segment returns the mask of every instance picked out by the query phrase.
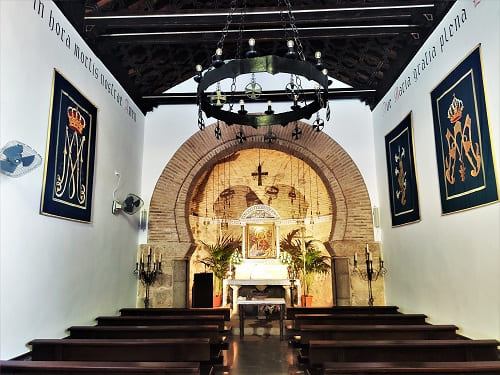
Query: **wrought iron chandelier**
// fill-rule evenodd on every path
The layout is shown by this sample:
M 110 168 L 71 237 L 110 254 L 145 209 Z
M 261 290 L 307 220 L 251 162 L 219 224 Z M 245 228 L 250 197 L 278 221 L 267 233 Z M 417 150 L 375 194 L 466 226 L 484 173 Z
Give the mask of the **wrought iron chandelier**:
M 303 119 L 310 119 L 315 112 L 317 114 L 312 126 L 318 132 L 324 128 L 324 120 L 320 119 L 319 111 L 326 107 L 326 121 L 330 119 L 330 110 L 328 100 L 328 71 L 324 68 L 320 51 L 315 52 L 314 63 L 306 60 L 289 0 L 278 0 L 278 6 L 284 27 L 284 41 L 286 41 L 287 51 L 283 57 L 274 55 L 259 56 L 256 47 L 256 41 L 252 37 L 248 41 L 248 49 L 243 58 L 240 54 L 246 9 L 246 0 L 232 0 L 229 13 L 210 65 L 204 73 L 202 65 L 197 65 L 194 79 L 198 84 L 197 94 L 198 116 L 198 127 L 203 131 L 205 127 L 203 116 L 217 118 L 217 125 L 214 132 L 218 140 L 222 135 L 220 120 L 230 126 L 238 123 L 240 130 L 235 136 L 239 143 L 247 141 L 242 126 L 260 127 L 268 125 L 268 131 L 264 137 L 265 142 L 274 143 L 277 138 L 271 129 L 271 125 L 282 125 L 295 124 L 291 134 L 294 139 L 299 139 L 302 133 L 297 121 Z M 289 111 L 274 112 L 270 99 L 266 104 L 260 97 L 264 92 L 256 77 L 255 73 L 266 73 L 274 75 L 281 73 L 291 75 L 284 89 L 291 103 Z M 239 32 L 235 57 L 227 61 L 223 60 L 224 44 L 237 7 L 241 9 Z M 239 99 L 239 108 L 236 104 L 238 97 L 236 90 L 237 78 L 244 75 L 250 75 L 250 81 L 244 88 L 245 98 L 249 102 L 261 103 L 263 111 L 251 114 L 245 107 L 244 99 Z M 221 90 L 221 81 L 226 79 L 232 80 L 230 93 L 226 94 Z M 302 78 L 315 82 L 315 90 L 304 90 L 302 86 Z

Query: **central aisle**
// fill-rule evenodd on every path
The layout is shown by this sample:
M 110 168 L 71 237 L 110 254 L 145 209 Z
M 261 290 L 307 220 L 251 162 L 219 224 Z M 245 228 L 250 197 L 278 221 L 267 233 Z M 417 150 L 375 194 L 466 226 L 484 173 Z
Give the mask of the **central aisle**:
M 293 347 L 289 346 L 286 340 L 280 341 L 278 336 L 271 336 L 267 335 L 263 336 L 250 335 L 246 336 L 241 340 L 237 334 L 230 337 L 230 347 L 226 354 L 224 369 L 216 369 L 216 374 L 245 375 L 257 375 L 261 374 L 270 375 L 281 375 L 304 374 L 303 371 L 297 370 L 295 353 Z

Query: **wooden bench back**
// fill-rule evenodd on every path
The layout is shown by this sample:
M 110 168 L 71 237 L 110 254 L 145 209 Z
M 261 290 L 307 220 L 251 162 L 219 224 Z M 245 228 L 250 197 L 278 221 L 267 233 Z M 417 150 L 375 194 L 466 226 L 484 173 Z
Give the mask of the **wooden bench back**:
M 116 326 L 74 326 L 69 328 L 70 338 L 75 339 L 85 338 L 92 339 L 141 339 L 152 338 L 197 338 L 202 337 L 209 338 L 213 341 L 218 340 L 222 338 L 218 325 L 212 325 L 160 326 Z
M 222 330 L 224 329 L 225 321 L 223 315 L 195 315 L 191 316 L 104 316 L 96 318 L 98 326 L 119 325 L 121 326 L 126 325 L 142 326 L 140 325 L 162 325 L 160 326 L 169 325 L 217 325 Z
M 301 337 L 300 344 L 308 344 L 310 340 L 368 340 L 427 339 L 433 340 L 436 339 L 458 339 L 456 332 L 458 328 L 453 325 L 428 325 L 424 324 L 420 325 L 319 325 L 303 325 L 293 333 Z
M 500 374 L 500 361 L 475 361 L 473 362 L 370 362 L 350 363 L 346 362 L 340 363 L 330 362 L 324 363 L 321 373 L 326 375 L 330 374 L 345 375 L 355 374 L 372 375 L 402 374 L 409 375 L 425 374 L 442 375 L 471 375 L 475 374 L 488 375 L 496 375 Z
M 497 347 L 499 343 L 495 340 L 367 340 L 351 340 L 347 341 L 329 340 L 310 340 L 309 345 L 309 364 L 314 365 L 329 362 L 375 362 L 416 361 L 490 361 L 498 359 L 498 352 Z
M 77 361 L 0 361 L 0 374 L 4 375 L 25 374 L 48 374 L 61 375 L 92 374 L 96 375 L 103 374 L 109 374 L 118 375 L 122 374 L 129 375 L 163 375 L 172 374 L 179 375 L 181 374 L 200 375 L 200 364 L 193 362 L 99 362 Z
M 135 362 L 142 361 L 203 362 L 211 361 L 210 339 L 206 338 L 193 338 L 173 339 L 149 339 L 145 340 L 139 339 L 119 339 L 35 339 L 28 344 L 32 346 L 32 360 L 99 361 L 121 361 L 126 362 L 131 361 Z
M 152 315 L 161 316 L 174 315 L 178 316 L 199 315 L 223 315 L 225 320 L 228 321 L 230 320 L 230 308 L 122 308 L 119 313 L 123 316 Z
M 286 312 L 287 319 L 295 319 L 295 314 L 324 314 L 322 313 L 331 314 L 354 314 L 365 313 L 380 314 L 389 313 L 394 314 L 398 313 L 398 306 L 332 306 L 328 307 L 287 307 Z
M 390 324 L 401 325 L 414 325 L 425 324 L 427 316 L 423 314 L 295 314 L 294 327 L 298 329 L 303 325 L 326 324 L 351 325 L 386 325 Z

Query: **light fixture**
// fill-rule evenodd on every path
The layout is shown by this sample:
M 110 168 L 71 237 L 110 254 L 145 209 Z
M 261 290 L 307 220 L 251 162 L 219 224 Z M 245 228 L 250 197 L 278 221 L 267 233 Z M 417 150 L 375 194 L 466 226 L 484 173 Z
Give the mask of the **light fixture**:
M 282 20 L 285 25 L 283 43 L 288 49 L 283 57 L 274 55 L 258 56 L 256 40 L 252 37 L 248 40 L 248 48 L 244 57 L 240 57 L 240 43 L 245 29 L 244 25 L 246 6 L 246 0 L 240 1 L 232 0 L 231 8 L 210 65 L 204 72 L 201 64 L 195 67 L 196 74 L 194 78 L 198 83 L 197 96 L 199 129 L 203 130 L 205 126 L 203 115 L 223 121 L 228 125 L 239 124 L 240 128 L 236 140 L 241 143 L 246 140 L 242 126 L 262 127 L 269 126 L 265 141 L 271 143 L 276 140 L 276 136 L 271 130 L 271 125 L 287 126 L 290 122 L 294 124 L 292 135 L 295 139 L 299 138 L 302 132 L 297 124 L 298 120 L 311 118 L 317 112 L 314 129 L 321 131 L 325 122 L 319 118 L 319 111 L 323 108 L 327 109 L 326 117 L 328 121 L 330 114 L 328 100 L 328 72 L 324 67 L 321 51 L 317 51 L 314 56 L 314 62 L 309 62 L 305 58 L 289 0 L 283 0 L 286 9 L 281 9 L 282 2 L 278 1 Z M 282 74 L 290 74 L 290 79 L 284 89 L 290 101 L 290 110 L 279 112 L 273 109 L 271 99 L 266 102 L 260 97 L 263 93 L 262 86 L 257 82 L 255 73 Z M 229 30 L 237 4 L 241 5 L 241 20 L 237 42 L 237 50 L 234 58 L 224 61 L 224 42 Z M 244 86 L 244 90 L 236 91 L 238 77 L 251 74 L 251 81 Z M 261 110 L 252 114 L 245 105 L 245 101 L 263 104 Z M 232 79 L 231 92 L 224 94 L 221 90 L 221 80 Z M 315 82 L 315 89 L 304 92 L 302 85 L 302 79 Z M 218 123 L 216 137 L 220 139 L 220 127 Z M 217 90 L 210 92 L 214 84 Z M 239 108 L 234 106 L 239 100 Z M 245 100 L 241 99 L 244 94 Z

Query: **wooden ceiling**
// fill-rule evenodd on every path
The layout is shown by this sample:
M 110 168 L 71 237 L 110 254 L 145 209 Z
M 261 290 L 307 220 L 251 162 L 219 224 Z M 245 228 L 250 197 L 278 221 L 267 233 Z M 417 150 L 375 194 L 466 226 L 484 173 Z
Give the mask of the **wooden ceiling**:
M 196 103 L 195 94 L 167 95 L 162 92 L 194 76 L 194 65 L 208 66 L 220 38 L 232 3 L 236 5 L 230 30 L 224 42 L 224 51 L 236 51 L 239 43 L 243 51 L 247 48 L 246 40 L 251 37 L 257 39 L 257 48 L 260 55 L 274 54 L 283 56 L 286 51 L 283 17 L 287 20 L 285 0 L 278 0 L 274 6 L 267 0 L 223 0 L 207 1 L 185 0 L 56 0 L 55 2 L 97 55 L 113 73 L 145 114 L 159 104 Z M 313 61 L 315 51 L 321 51 L 330 76 L 352 87 L 348 90 L 331 90 L 331 99 L 358 98 L 373 108 L 385 94 L 411 59 L 456 0 L 299 0 L 292 2 L 294 16 L 306 58 Z M 244 12 L 244 33 L 238 32 Z

